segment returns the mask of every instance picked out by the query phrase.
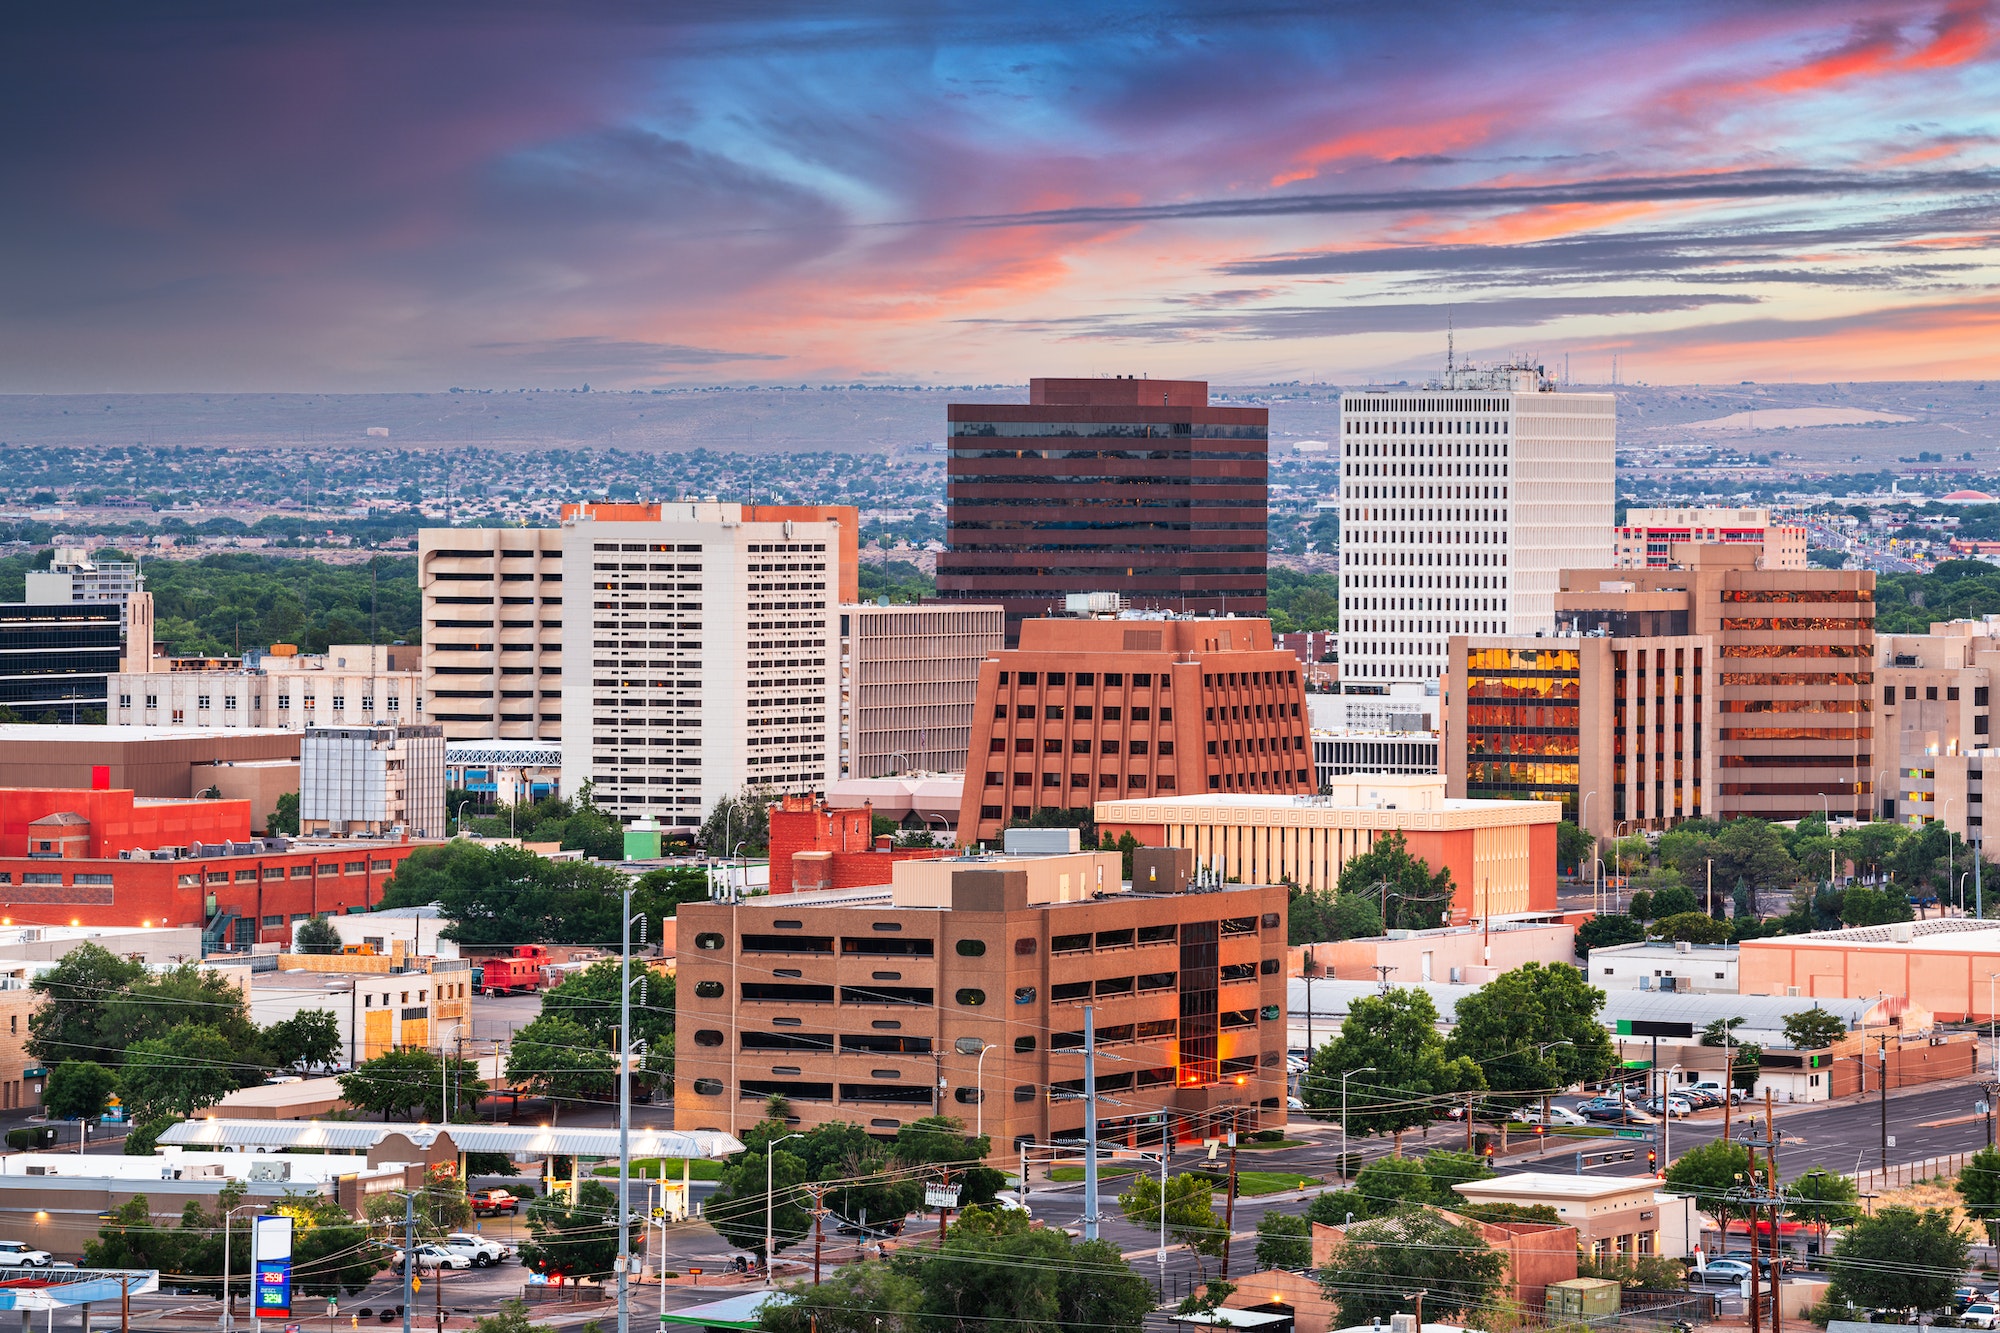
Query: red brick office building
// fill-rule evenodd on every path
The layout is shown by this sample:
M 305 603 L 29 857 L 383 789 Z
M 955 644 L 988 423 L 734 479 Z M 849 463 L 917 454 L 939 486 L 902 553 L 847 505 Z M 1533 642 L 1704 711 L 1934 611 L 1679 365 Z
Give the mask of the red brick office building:
M 873 836 L 873 805 L 836 809 L 814 796 L 786 795 L 768 810 L 770 885 L 771 893 L 849 888 L 888 883 L 896 861 L 951 855 L 947 849 L 895 848 L 890 836 Z
M 1023 622 L 1019 648 L 1003 650 L 981 665 L 958 831 L 960 843 L 997 840 L 1006 824 L 1047 807 L 1090 810 L 1098 800 L 1220 792 L 1307 793 L 1316 790 L 1299 660 L 1273 644 L 1269 622 L 1261 619 L 1036 619 Z
M 1117 592 L 1135 607 L 1205 614 L 1263 615 L 1267 605 L 1268 412 L 1261 408 L 1209 406 L 1206 381 L 1032 378 L 1028 404 L 953 404 L 948 407 L 947 548 L 938 558 L 937 583 L 942 598 L 1003 604 L 1008 643 L 1015 641 L 1023 618 L 1061 610 L 1067 593 Z
M 384 883 L 416 847 L 410 843 L 366 841 L 308 843 L 251 837 L 248 800 L 136 799 L 130 790 L 0 788 L 0 924 L 203 926 L 221 947 L 244 948 L 259 940 L 289 940 L 291 923 L 298 917 L 366 910 L 380 900 Z

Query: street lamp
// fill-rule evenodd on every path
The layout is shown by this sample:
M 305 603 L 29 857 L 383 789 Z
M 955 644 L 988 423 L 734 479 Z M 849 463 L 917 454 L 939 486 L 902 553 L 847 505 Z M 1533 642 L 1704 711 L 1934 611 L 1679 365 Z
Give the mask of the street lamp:
M 231 1239 L 229 1220 L 242 1210 L 262 1208 L 262 1203 L 243 1203 L 225 1210 L 223 1217 L 224 1247 L 224 1263 L 222 1283 L 222 1307 L 219 1316 L 219 1326 L 226 1331 L 232 1327 L 232 1315 L 230 1303 Z M 406 1261 L 410 1261 L 409 1247 L 406 1241 Z
M 1549 1050 L 1557 1046 L 1569 1046 L 1574 1047 L 1574 1043 L 1568 1039 L 1558 1039 L 1536 1044 L 1536 1056 L 1538 1060 Z M 1551 1093 L 1545 1090 L 1542 1099 L 1542 1124 L 1545 1135 L 1547 1130 L 1549 1121 Z
M 996 1048 L 995 1044 L 983 1042 L 976 1065 L 975 1081 L 976 1097 L 976 1137 L 983 1137 L 983 1062 L 986 1055 Z
M 767 1282 L 769 1286 L 773 1271 L 774 1247 L 774 1210 L 772 1172 L 777 1145 L 790 1139 L 806 1137 L 804 1133 L 798 1132 L 785 1135 L 770 1141 L 766 1147 L 767 1180 L 766 1211 L 767 1216 L 765 1258 Z
M 1672 1119 L 1671 1086 L 1671 1075 L 1684 1067 L 1677 1061 L 1664 1074 L 1662 1081 L 1661 1099 L 1662 1121 L 1662 1138 L 1660 1166 L 1663 1173 L 1671 1161 L 1671 1123 Z
M 1365 1072 L 1379 1072 L 1378 1068 L 1371 1066 L 1366 1066 L 1344 1072 L 1341 1077 L 1341 1111 L 1342 1174 L 1345 1179 L 1348 1175 L 1348 1143 L 1347 1122 L 1348 1102 L 1347 1081 L 1353 1074 Z
M 465 808 L 469 804 L 469 800 L 461 800 L 458 809 L 458 814 L 456 824 L 456 832 L 462 836 L 464 832 L 463 825 L 463 819 Z

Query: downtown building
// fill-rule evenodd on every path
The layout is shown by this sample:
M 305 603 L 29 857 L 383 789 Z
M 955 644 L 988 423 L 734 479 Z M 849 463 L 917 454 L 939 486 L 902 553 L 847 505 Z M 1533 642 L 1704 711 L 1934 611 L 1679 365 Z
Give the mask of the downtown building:
M 1563 571 L 1553 634 L 1452 637 L 1442 749 L 1451 796 L 1552 800 L 1599 837 L 1664 828 L 1689 818 L 1790 820 L 1815 812 L 1867 820 L 1875 810 L 1874 575 L 1870 572 L 1763 568 L 1755 546 L 1676 543 L 1669 569 Z
M 303 731 L 310 726 L 343 726 L 424 719 L 422 649 L 404 645 L 331 644 L 323 654 L 300 654 L 293 645 L 279 644 L 262 653 L 236 658 L 178 658 L 156 659 L 152 671 L 122 671 L 110 677 L 110 722 L 170 730 L 264 728 Z
M 1175 848 L 1141 848 L 1128 886 L 1116 852 L 1082 852 L 1071 851 L 905 860 L 891 867 L 893 882 L 870 887 L 681 905 L 675 1044 L 674 1128 L 738 1133 L 763 1118 L 769 1097 L 787 1098 L 800 1130 L 845 1121 L 883 1138 L 928 1115 L 955 1115 L 1003 1151 L 1082 1133 L 1086 1007 L 1095 1021 L 1099 1133 L 1104 1142 L 1132 1144 L 1207 1137 L 1285 1124 L 1286 887 L 1196 882 L 1193 854 Z M 1046 842 L 1052 830 L 1025 831 L 1019 844 Z
M 595 803 L 622 823 L 648 816 L 664 832 L 690 835 L 720 800 L 751 790 L 766 796 L 824 791 L 840 777 L 841 605 L 855 600 L 857 511 L 847 507 L 763 506 L 708 502 L 568 506 L 560 530 L 565 611 L 561 641 L 566 683 L 561 698 L 562 791 L 574 794 L 589 783 Z
M 1672 562 L 1671 552 L 1673 545 L 1700 544 L 1746 545 L 1758 547 L 1764 569 L 1808 569 L 1808 529 L 1803 525 L 1774 522 L 1768 508 L 1629 508 L 1616 533 L 1614 563 L 1619 568 L 1668 568 Z
M 1520 635 L 1553 630 L 1560 570 L 1603 565 L 1613 552 L 1615 403 L 1613 394 L 1557 391 L 1539 368 L 1512 366 L 1494 370 L 1453 370 L 1441 387 L 1356 390 L 1342 396 L 1341 479 L 1342 524 L 1340 672 L 1344 693 L 1384 693 L 1397 683 L 1437 683 L 1447 668 L 1447 641 L 1454 635 Z
M 1216 793 L 1306 794 L 1317 789 L 1298 659 L 1273 645 L 1268 620 L 1148 617 L 1127 613 L 1117 618 L 1031 619 L 1021 625 L 1019 647 L 996 652 L 981 665 L 957 835 L 961 845 L 998 841 L 1004 828 L 1045 809 L 1091 812 L 1099 801 L 1122 797 Z
M 1968 842 L 1983 843 L 1983 777 L 1985 765 L 2000 761 L 1993 739 L 1992 704 L 1996 674 L 2000 676 L 2000 616 L 1932 623 L 1927 634 L 1884 634 L 1876 642 L 1875 684 L 1879 692 L 1881 743 L 1875 770 L 1880 817 L 1916 824 L 1938 821 Z
M 1261 408 L 1210 406 L 1206 382 L 1127 379 L 1032 379 L 1027 404 L 953 404 L 948 407 L 947 548 L 938 558 L 937 583 L 942 599 L 1000 603 L 1005 609 L 1007 642 L 1016 641 L 1023 618 L 1060 612 L 1069 594 L 1117 593 L 1132 607 L 1192 614 L 1258 616 L 1266 611 L 1268 412 Z
M 842 776 L 849 779 L 870 779 L 910 772 L 955 773 L 965 770 L 980 664 L 1003 644 L 1003 610 L 1000 606 L 948 603 L 892 604 L 844 604 L 840 610 L 842 653 Z

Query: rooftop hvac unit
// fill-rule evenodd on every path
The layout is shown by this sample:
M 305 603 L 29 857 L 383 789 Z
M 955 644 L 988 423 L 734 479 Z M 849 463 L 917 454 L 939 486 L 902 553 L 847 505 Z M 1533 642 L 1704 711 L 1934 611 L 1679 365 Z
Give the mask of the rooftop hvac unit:
M 288 1182 L 291 1178 L 292 1163 L 288 1160 L 280 1158 L 251 1163 L 248 1178 L 252 1183 L 265 1182 Z

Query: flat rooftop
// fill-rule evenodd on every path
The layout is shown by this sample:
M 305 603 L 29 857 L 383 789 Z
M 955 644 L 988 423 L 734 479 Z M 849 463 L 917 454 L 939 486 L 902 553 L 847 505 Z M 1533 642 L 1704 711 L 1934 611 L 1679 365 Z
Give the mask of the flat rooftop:
M 195 741 L 248 736 L 286 737 L 300 734 L 283 728 L 185 728 L 131 724 L 77 725 L 21 723 L 0 725 L 0 742 L 61 743 L 124 743 L 150 741 Z
M 1594 1176 L 1549 1172 L 1519 1172 L 1486 1179 L 1458 1183 L 1452 1188 L 1471 1199 L 1479 1199 L 1524 1194 L 1584 1201 L 1592 1201 L 1640 1191 L 1658 1190 L 1659 1182 L 1651 1177 Z
M 1773 937 L 1766 941 L 1745 941 L 1739 948 L 1766 946 L 1882 950 L 1946 953 L 2000 953 L 2000 919 L 1944 918 L 1876 926 L 1856 927 L 1791 936 Z

